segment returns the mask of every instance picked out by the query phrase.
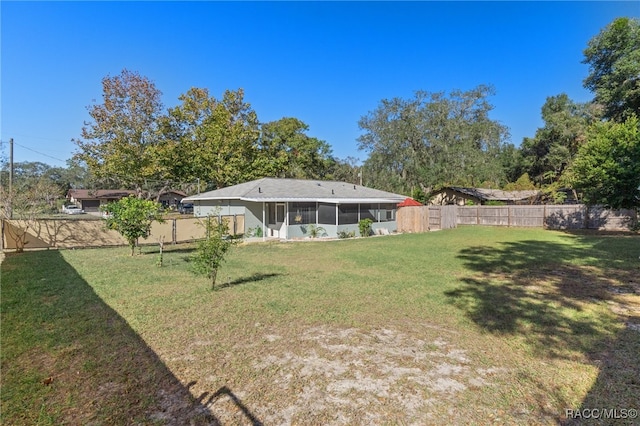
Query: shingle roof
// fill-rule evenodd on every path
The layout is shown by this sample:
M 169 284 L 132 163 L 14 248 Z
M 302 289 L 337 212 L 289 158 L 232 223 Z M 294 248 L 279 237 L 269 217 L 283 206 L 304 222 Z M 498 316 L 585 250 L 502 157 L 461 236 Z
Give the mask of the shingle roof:
M 137 191 L 131 190 L 93 189 L 70 189 L 68 192 L 68 196 L 81 200 L 90 199 L 113 198 L 119 198 L 131 195 L 135 195 Z M 187 195 L 183 191 L 177 190 L 170 190 L 163 193 L 163 195 L 172 194 L 176 194 L 183 197 Z
M 98 190 L 90 189 L 72 189 L 68 191 L 68 195 L 73 198 L 82 200 L 87 199 L 112 198 L 118 198 L 125 197 L 129 195 L 135 194 L 136 192 L 132 190 L 104 190 L 96 189 Z
M 478 188 L 450 187 L 452 190 L 484 200 L 489 201 L 519 201 L 534 197 L 539 195 L 540 191 L 536 190 L 505 191 L 496 189 Z
M 209 200 L 236 199 L 259 202 L 266 201 L 273 201 L 312 202 L 316 201 L 334 203 L 344 203 L 351 202 L 372 203 L 376 202 L 395 203 L 403 201 L 406 196 L 343 182 L 314 180 L 267 178 L 260 179 L 184 198 L 182 202 L 192 202 L 198 200 Z
M 184 197 L 186 197 L 187 194 L 184 192 L 180 190 L 169 190 L 167 191 L 162 193 L 161 195 L 175 194 Z

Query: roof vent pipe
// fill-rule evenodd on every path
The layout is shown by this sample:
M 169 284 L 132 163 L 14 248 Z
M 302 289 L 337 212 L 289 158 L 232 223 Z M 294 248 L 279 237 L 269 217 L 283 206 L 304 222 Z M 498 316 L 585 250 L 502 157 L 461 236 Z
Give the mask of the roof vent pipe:
M 356 190 L 356 185 L 354 185 L 354 190 Z
M 263 192 L 261 191 L 261 187 L 259 187 L 258 190 L 259 193 Z
M 332 188 L 332 195 L 334 195 L 334 190 Z

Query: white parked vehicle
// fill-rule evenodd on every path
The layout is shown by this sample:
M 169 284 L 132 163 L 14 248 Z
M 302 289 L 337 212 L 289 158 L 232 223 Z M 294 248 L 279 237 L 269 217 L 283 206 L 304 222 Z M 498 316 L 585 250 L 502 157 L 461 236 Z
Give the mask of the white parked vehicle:
M 84 210 L 74 205 L 70 205 L 68 206 L 63 206 L 62 211 L 67 214 L 73 215 L 78 214 L 85 214 Z

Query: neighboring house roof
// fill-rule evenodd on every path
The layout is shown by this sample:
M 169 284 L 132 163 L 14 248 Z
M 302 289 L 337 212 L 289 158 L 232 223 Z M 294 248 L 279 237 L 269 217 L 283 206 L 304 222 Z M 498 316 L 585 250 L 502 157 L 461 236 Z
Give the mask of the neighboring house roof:
M 405 200 L 398 204 L 398 207 L 419 206 L 423 206 L 423 204 L 417 201 L 412 198 L 406 198 Z
M 162 193 L 161 196 L 172 194 L 174 194 L 178 195 L 182 197 L 186 197 L 187 194 L 185 192 L 178 190 L 169 190 Z
M 190 202 L 202 200 L 213 200 L 236 199 L 245 201 L 264 202 L 280 201 L 285 202 L 309 202 L 344 203 L 398 203 L 404 200 L 406 196 L 343 182 L 331 181 L 270 178 L 260 179 L 184 198 L 182 202 Z
M 105 199 L 120 198 L 136 194 L 136 191 L 130 190 L 115 190 L 93 189 L 70 189 L 68 192 L 68 196 L 78 200 Z
M 116 190 L 94 189 L 72 189 L 68 191 L 68 197 L 72 197 L 77 200 L 106 199 L 120 198 L 136 194 L 136 191 L 132 190 Z M 186 194 L 179 190 L 170 190 L 163 193 L 162 195 L 166 195 L 175 194 L 185 198 Z
M 504 191 L 496 189 L 478 188 L 452 187 L 448 187 L 443 190 L 450 189 L 466 195 L 472 196 L 485 201 L 519 201 L 538 196 L 541 192 L 537 190 Z

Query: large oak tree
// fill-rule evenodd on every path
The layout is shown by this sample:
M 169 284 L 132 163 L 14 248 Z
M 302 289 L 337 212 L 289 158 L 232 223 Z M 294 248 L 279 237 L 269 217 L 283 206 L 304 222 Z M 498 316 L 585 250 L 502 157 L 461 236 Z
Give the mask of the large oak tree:
M 74 140 L 78 147 L 75 158 L 85 164 L 93 175 L 98 179 L 113 180 L 121 185 L 133 188 L 141 195 L 147 180 L 157 178 L 158 170 L 156 166 L 153 147 L 158 143 L 157 119 L 162 112 L 161 93 L 149 79 L 137 73 L 125 69 L 118 75 L 113 77 L 107 76 L 102 80 L 103 94 L 102 102 L 87 107 L 92 120 L 85 123 L 81 133 L 82 139 Z
M 559 180 L 566 167 L 571 163 L 579 148 L 586 141 L 587 128 L 599 118 L 599 110 L 592 103 L 575 103 L 564 93 L 559 95 L 548 97 L 541 111 L 544 126 L 536 131 L 535 138 L 524 138 L 521 148 L 525 171 L 538 185 L 551 184 Z
M 595 94 L 595 102 L 603 106 L 605 118 L 621 121 L 633 114 L 640 116 L 640 20 L 623 17 L 615 20 L 588 42 L 588 46 L 584 51 L 585 58 L 583 62 L 589 65 L 589 74 L 584 81 L 584 86 Z
M 574 161 L 570 167 L 565 178 L 572 187 L 582 193 L 583 199 L 587 204 L 599 204 L 614 208 L 629 208 L 640 207 L 640 120 L 635 117 L 630 117 L 623 123 L 618 123 L 611 121 L 595 123 L 588 132 L 588 139 L 580 148 Z
M 181 104 L 169 110 L 167 115 L 160 119 L 162 138 L 162 142 L 157 151 L 158 163 L 165 174 L 182 181 L 199 179 L 211 188 L 219 188 L 243 182 L 254 178 L 260 173 L 254 166 L 258 154 L 259 124 L 257 115 L 248 103 L 244 101 L 244 93 L 242 89 L 235 91 L 226 90 L 221 100 L 216 100 L 205 88 L 192 88 L 186 93 L 180 96 Z
M 449 94 L 419 91 L 410 99 L 395 98 L 382 100 L 377 108 L 360 119 L 359 126 L 365 132 L 358 139 L 360 149 L 370 153 L 364 165 L 366 183 L 384 189 L 409 193 L 417 187 L 427 192 L 438 186 L 457 184 L 473 186 L 486 185 L 498 185 L 505 180 L 500 155 L 508 135 L 507 128 L 488 116 L 493 108 L 487 98 L 493 94 L 493 88 L 486 86 L 480 86 L 469 91 L 454 91 Z
M 263 124 L 261 128 L 261 136 L 260 151 L 262 162 L 261 166 L 266 175 L 285 178 L 298 178 L 302 179 L 309 178 L 326 178 L 331 170 L 334 161 L 331 156 L 331 148 L 327 143 L 307 134 L 309 126 L 297 118 L 289 117 L 283 117 L 282 119 Z

